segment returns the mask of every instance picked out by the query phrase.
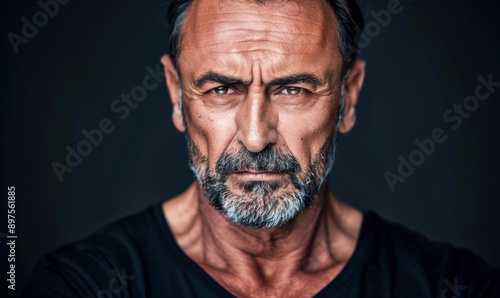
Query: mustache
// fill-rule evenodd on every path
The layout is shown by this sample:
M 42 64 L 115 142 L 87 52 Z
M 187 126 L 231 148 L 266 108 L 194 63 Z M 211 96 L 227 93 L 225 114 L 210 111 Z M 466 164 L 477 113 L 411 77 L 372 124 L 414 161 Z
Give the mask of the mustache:
M 298 173 L 301 169 L 299 162 L 293 155 L 289 154 L 281 153 L 271 147 L 267 147 L 259 152 L 252 152 L 245 148 L 236 153 L 230 154 L 226 152 L 220 157 L 216 164 L 216 171 L 218 174 L 225 175 L 236 172 L 240 172 L 250 170 L 283 173 Z

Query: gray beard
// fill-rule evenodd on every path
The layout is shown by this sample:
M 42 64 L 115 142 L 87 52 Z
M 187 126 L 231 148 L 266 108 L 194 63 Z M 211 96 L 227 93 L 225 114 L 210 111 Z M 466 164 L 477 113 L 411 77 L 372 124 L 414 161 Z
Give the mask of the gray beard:
M 334 163 L 334 136 L 327 140 L 316 157 L 309 165 L 304 177 L 299 176 L 301 169 L 297 160 L 293 155 L 280 153 L 273 149 L 268 148 L 256 153 L 252 153 L 245 148 L 236 154 L 225 153 L 217 160 L 215 171 L 209 170 L 207 158 L 201 154 L 199 150 L 190 140 L 186 133 L 191 160 L 190 166 L 204 190 L 210 204 L 230 221 L 244 226 L 256 228 L 266 228 L 279 227 L 289 222 L 312 203 L 319 192 Z M 228 178 L 229 173 L 250 170 L 254 170 L 276 172 L 286 174 L 286 180 L 268 181 L 250 181 L 231 185 L 239 190 L 244 194 L 236 194 L 229 189 Z M 284 190 L 288 186 L 293 186 L 291 190 Z M 200 169 L 204 166 L 205 170 Z

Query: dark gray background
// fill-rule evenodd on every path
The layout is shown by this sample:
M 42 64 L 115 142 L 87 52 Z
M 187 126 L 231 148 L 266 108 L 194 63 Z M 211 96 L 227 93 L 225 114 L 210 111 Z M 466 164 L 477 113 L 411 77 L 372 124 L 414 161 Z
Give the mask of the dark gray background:
M 2 40 L 1 120 L 2 124 L 2 187 L 4 191 L 0 219 L 0 233 L 6 233 L 7 185 L 15 185 L 17 195 L 17 295 L 25 285 L 38 259 L 44 254 L 66 243 L 82 238 L 109 222 L 176 195 L 188 186 L 193 177 L 188 168 L 184 137 L 171 124 L 171 107 L 164 83 L 150 93 L 126 119 L 120 120 L 110 109 L 111 102 L 141 83 L 148 65 L 155 68 L 168 46 L 165 16 L 166 1 L 73 1 L 60 6 L 57 14 L 15 53 L 7 38 L 9 32 L 20 34 L 23 15 L 30 19 L 40 8 L 36 1 L 12 1 L 1 4 Z M 348 203 L 364 210 L 374 210 L 383 216 L 426 234 L 429 238 L 469 248 L 496 266 L 500 266 L 500 205 L 498 191 L 499 166 L 498 121 L 500 90 L 495 91 L 455 132 L 443 119 L 443 113 L 455 103 L 461 103 L 466 96 L 473 95 L 480 75 L 500 81 L 498 3 L 493 1 L 415 1 L 401 0 L 402 12 L 392 16 L 390 23 L 371 38 L 360 54 L 367 62 L 367 75 L 357 110 L 358 121 L 353 132 L 340 136 L 337 160 L 329 181 L 335 192 Z M 74 148 L 84 137 L 80 130 L 97 128 L 100 119 L 111 118 L 116 127 L 71 174 L 64 174 L 64 182 L 59 182 L 51 167 L 53 161 L 64 162 L 67 146 Z M 383 176 L 385 171 L 397 172 L 399 154 L 406 157 L 415 149 L 414 139 L 429 138 L 435 127 L 443 128 L 448 137 L 404 183 L 398 183 L 392 193 Z M 376 20 L 369 12 L 385 9 L 389 0 L 361 1 L 368 22 Z M 2 265 L 0 282 L 3 292 L 6 287 L 6 267 Z M 1 239 L 1 263 L 6 263 L 5 239 Z

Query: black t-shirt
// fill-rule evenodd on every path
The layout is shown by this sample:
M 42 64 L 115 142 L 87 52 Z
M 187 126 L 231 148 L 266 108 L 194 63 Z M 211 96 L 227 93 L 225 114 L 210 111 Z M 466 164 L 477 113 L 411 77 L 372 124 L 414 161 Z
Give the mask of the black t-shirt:
M 65 246 L 43 258 L 39 263 L 25 292 L 23 297 L 233 297 L 180 249 L 163 216 L 161 204 L 157 204 L 143 211 L 112 224 L 84 240 Z M 318 293 L 317 297 L 500 297 L 500 269 L 490 267 L 471 252 L 444 244 L 432 242 L 423 236 L 398 225 L 382 219 L 373 212 L 365 212 L 357 245 L 351 258 L 337 277 Z

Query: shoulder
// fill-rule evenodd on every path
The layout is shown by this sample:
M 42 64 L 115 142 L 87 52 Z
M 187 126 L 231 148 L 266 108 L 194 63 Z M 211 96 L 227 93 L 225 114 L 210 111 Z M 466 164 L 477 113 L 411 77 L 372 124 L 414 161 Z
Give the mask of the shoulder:
M 465 297 L 489 297 L 495 294 L 500 296 L 500 269 L 489 266 L 486 262 L 471 251 L 448 244 L 429 240 L 426 236 L 396 223 L 383 219 L 371 211 L 364 214 L 371 223 L 371 232 L 375 234 L 373 238 L 373 253 L 389 263 L 391 274 L 396 274 L 394 278 L 404 284 L 408 280 L 418 280 L 422 284 L 429 285 L 436 295 L 443 293 L 443 297 L 453 296 L 452 290 L 464 290 Z
M 64 246 L 44 256 L 39 262 L 25 291 L 25 296 L 29 297 L 76 296 L 92 297 L 99 296 L 117 296 L 141 287 L 144 283 L 141 279 L 144 274 L 143 269 L 144 256 L 148 254 L 148 249 L 159 233 L 154 229 L 159 229 L 155 213 L 162 209 L 160 205 L 155 205 L 141 212 L 126 217 L 102 228 L 87 238 Z

